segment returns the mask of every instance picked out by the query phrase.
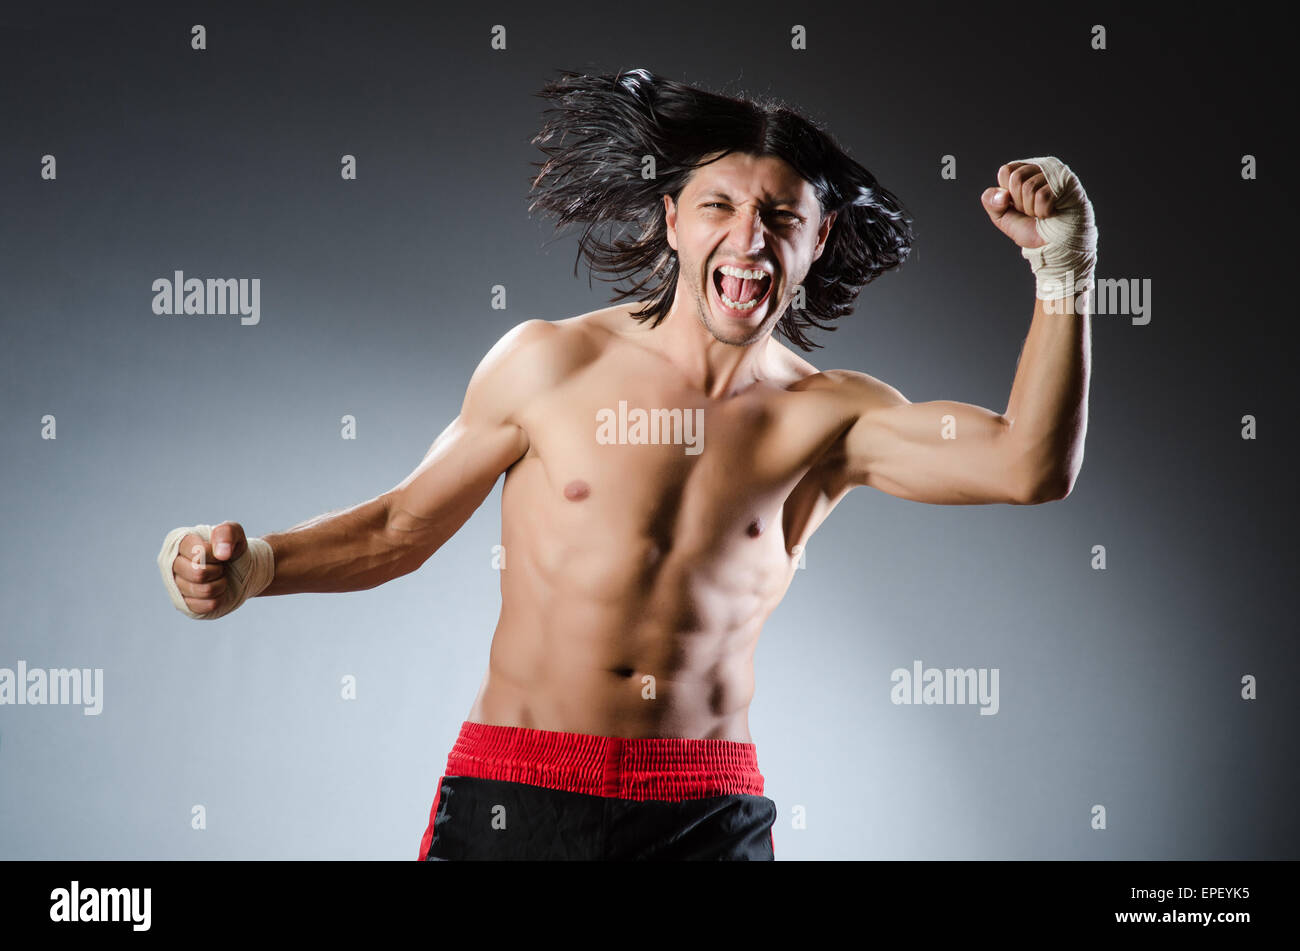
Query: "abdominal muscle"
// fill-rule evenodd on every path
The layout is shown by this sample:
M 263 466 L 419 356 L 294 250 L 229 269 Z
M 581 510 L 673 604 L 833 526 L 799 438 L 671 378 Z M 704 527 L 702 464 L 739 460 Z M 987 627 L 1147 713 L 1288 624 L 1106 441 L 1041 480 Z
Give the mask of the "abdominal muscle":
M 792 572 L 779 538 L 738 538 L 731 547 L 687 534 L 674 545 L 663 538 L 656 542 L 611 512 L 598 531 L 569 529 L 548 500 L 532 505 L 508 492 L 503 497 L 505 567 L 502 571 L 502 610 L 492 643 L 489 666 L 468 718 L 485 724 L 620 737 L 686 737 L 751 743 L 747 711 L 754 692 L 753 654 L 762 624 L 789 583 Z
M 676 610 L 658 608 L 664 588 L 676 587 L 665 575 L 679 571 L 670 554 L 655 586 L 658 597 L 637 596 L 635 589 L 609 587 L 608 597 L 584 598 L 568 584 L 544 594 L 537 579 L 503 575 L 503 610 L 493 638 L 488 669 L 468 719 L 474 722 L 565 732 L 625 737 L 691 737 L 751 742 L 747 711 L 754 692 L 753 654 L 762 620 L 757 618 L 737 628 L 688 629 L 680 625 L 691 612 L 684 590 Z

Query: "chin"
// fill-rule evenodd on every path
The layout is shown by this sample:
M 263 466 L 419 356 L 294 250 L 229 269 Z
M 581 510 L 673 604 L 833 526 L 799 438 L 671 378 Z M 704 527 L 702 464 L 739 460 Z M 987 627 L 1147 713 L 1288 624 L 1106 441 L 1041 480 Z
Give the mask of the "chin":
M 733 319 L 723 322 L 709 312 L 704 306 L 700 307 L 699 314 L 701 323 L 713 338 L 728 345 L 742 346 L 750 344 L 761 338 L 775 321 L 759 323 L 751 327 Z

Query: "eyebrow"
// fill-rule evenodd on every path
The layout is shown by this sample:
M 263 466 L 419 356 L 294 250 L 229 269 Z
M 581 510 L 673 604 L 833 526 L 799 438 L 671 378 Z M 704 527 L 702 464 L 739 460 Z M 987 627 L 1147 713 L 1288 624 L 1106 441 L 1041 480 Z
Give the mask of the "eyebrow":
M 791 197 L 779 197 L 767 203 L 767 207 L 775 207 L 786 205 L 794 207 L 798 207 L 799 203 L 798 199 Z M 724 192 L 717 190 L 712 190 L 702 195 L 701 198 L 719 198 L 728 202 L 735 202 L 732 198 Z

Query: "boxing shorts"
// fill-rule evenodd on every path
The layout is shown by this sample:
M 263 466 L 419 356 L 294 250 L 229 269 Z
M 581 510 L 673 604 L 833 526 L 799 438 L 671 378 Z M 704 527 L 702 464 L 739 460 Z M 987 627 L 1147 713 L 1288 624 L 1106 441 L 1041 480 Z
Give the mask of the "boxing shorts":
M 775 803 L 762 795 L 764 780 L 758 769 L 754 744 L 720 740 L 679 738 L 623 738 L 489 725 L 465 721 L 438 784 L 419 855 L 420 860 L 584 860 L 591 861 L 774 860 Z

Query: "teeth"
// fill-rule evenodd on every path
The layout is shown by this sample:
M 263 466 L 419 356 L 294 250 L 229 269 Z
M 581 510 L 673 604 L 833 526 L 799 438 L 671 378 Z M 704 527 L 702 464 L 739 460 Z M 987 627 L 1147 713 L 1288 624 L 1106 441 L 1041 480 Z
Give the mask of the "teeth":
M 743 304 L 733 301 L 724 294 L 720 294 L 721 299 L 728 308 L 739 310 L 747 310 L 751 309 L 757 305 L 758 301 L 756 300 Z
M 725 265 L 718 269 L 726 275 L 738 278 L 756 280 L 768 277 L 767 272 L 760 270 L 750 270 L 740 269 L 729 265 Z

